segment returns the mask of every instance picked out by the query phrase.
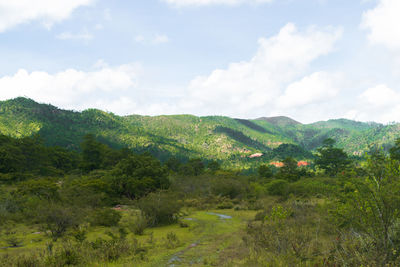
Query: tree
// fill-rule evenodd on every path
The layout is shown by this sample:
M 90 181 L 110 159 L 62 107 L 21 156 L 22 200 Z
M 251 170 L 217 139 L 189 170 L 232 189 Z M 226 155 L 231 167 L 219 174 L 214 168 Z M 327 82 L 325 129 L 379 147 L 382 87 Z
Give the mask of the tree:
M 315 161 L 316 166 L 325 171 L 328 175 L 333 176 L 337 175 L 340 171 L 344 171 L 350 163 L 348 156 L 342 149 L 334 147 L 335 141 L 330 138 L 323 140 L 323 146 L 316 150 L 319 152 Z
M 207 168 L 213 172 L 215 172 L 219 170 L 220 170 L 221 167 L 219 162 L 215 160 L 210 161 L 207 165 Z
M 141 155 L 134 155 L 120 161 L 113 169 L 111 175 L 112 175 L 111 186 L 115 193 L 120 196 L 125 196 L 131 199 L 135 199 L 158 189 L 165 189 L 169 187 L 169 183 L 167 169 L 161 166 L 161 162 L 149 154 L 145 154 Z
M 201 159 L 197 158 L 194 159 L 190 159 L 188 163 L 186 163 L 193 167 L 194 173 L 195 176 L 199 175 L 203 172 L 205 168 L 204 164 Z
M 178 172 L 180 165 L 181 167 L 181 162 L 175 157 L 170 157 L 165 163 L 165 164 L 168 168 L 169 169 L 175 172 Z
M 99 169 L 102 165 L 104 158 L 104 145 L 96 140 L 94 135 L 90 134 L 88 134 L 84 136 L 83 141 L 81 144 L 82 152 L 82 169 L 89 172 L 96 169 Z
M 178 172 L 186 176 L 190 176 L 192 175 L 197 176 L 201 174 L 204 171 L 205 167 L 201 159 L 195 158 L 196 159 L 191 159 L 185 164 L 181 165 Z
M 261 178 L 271 178 L 273 175 L 273 173 L 271 169 L 268 165 L 264 164 L 263 164 L 261 165 L 260 165 L 258 169 L 258 173 Z
M 81 220 L 81 214 L 78 214 L 78 210 L 76 208 L 72 208 L 54 204 L 47 206 L 42 206 L 38 211 L 38 215 L 39 221 L 43 224 L 44 230 L 49 231 L 53 241 L 55 241 L 66 233 L 68 229 L 78 226 Z
M 297 161 L 290 157 L 289 157 L 282 161 L 284 165 L 279 170 L 277 174 L 277 176 L 279 179 L 283 179 L 288 181 L 291 182 L 297 181 L 300 177 L 300 175 L 297 164 Z
M 59 198 L 58 187 L 54 181 L 52 181 L 44 179 L 32 180 L 33 179 L 19 183 L 17 189 L 18 194 L 23 195 L 32 195 L 38 197 L 39 199 L 46 200 L 56 200 Z
M 354 231 L 359 239 L 364 238 L 363 243 L 369 243 L 375 250 L 375 263 L 367 263 L 372 265 L 383 266 L 391 265 L 390 261 L 396 257 L 396 250 L 400 242 L 399 236 L 400 230 L 397 223 L 400 216 L 400 171 L 392 161 L 380 150 L 375 150 L 368 156 L 367 165 L 367 171 L 368 175 L 366 179 L 351 179 L 347 181 L 347 190 L 339 197 L 337 205 L 337 218 L 342 220 L 340 224 L 346 226 Z
M 389 151 L 390 153 L 390 157 L 393 161 L 394 160 L 400 161 L 400 138 L 397 138 L 395 142 L 394 148 L 393 146 Z

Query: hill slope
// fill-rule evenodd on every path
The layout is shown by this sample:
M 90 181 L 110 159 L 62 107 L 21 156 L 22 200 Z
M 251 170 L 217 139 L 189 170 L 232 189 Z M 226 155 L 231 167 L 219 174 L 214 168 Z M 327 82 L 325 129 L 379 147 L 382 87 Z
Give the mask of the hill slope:
M 307 150 L 312 150 L 318 147 L 324 139 L 329 137 L 337 140 L 339 146 L 343 147 L 349 153 L 358 154 L 366 151 L 371 144 L 377 144 L 385 146 L 391 145 L 400 132 L 400 124 L 384 126 L 376 123 L 365 123 L 342 119 L 310 124 L 303 124 L 286 117 L 261 118 L 256 120 L 247 120 L 218 116 L 197 117 L 190 115 L 158 116 L 153 117 L 134 115 L 124 117 L 94 109 L 77 112 L 59 109 L 51 105 L 37 103 L 24 97 L 0 102 L 0 133 L 16 137 L 40 134 L 48 145 L 58 145 L 73 149 L 78 149 L 83 135 L 93 133 L 102 141 L 114 147 L 126 146 L 138 152 L 149 151 L 164 160 L 172 155 L 182 158 L 197 157 L 212 159 L 227 160 L 233 162 L 248 161 L 248 156 L 257 152 L 262 152 L 268 154 L 282 144 L 292 144 L 300 146 Z M 306 152 L 304 157 L 309 157 Z

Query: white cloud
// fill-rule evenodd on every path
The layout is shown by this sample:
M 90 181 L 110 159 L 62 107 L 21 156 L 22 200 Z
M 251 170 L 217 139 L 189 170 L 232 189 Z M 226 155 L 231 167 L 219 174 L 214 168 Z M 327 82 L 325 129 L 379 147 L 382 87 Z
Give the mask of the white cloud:
M 60 34 L 56 36 L 57 39 L 64 40 L 81 40 L 87 42 L 88 42 L 94 38 L 94 36 L 87 31 L 86 30 L 82 32 L 75 34 L 69 32 L 65 32 Z
M 339 93 L 340 89 L 339 83 L 341 79 L 341 75 L 337 74 L 332 74 L 325 72 L 317 72 L 305 77 L 299 81 L 293 83 L 289 85 L 283 95 L 278 98 L 278 107 L 283 109 L 288 107 L 293 108 L 300 107 L 308 104 L 315 103 L 319 103 L 328 101 Z
M 374 87 L 369 88 L 359 95 L 358 99 L 355 99 L 352 109 L 348 111 L 345 117 L 362 121 L 375 121 L 385 123 L 397 121 L 398 123 L 400 120 L 399 116 L 400 112 L 400 92 L 393 89 L 384 84 L 381 84 Z
M 314 27 L 301 32 L 292 24 L 287 24 L 276 36 L 260 39 L 258 51 L 251 60 L 230 64 L 227 69 L 216 69 L 208 76 L 201 76 L 191 80 L 189 96 L 183 101 L 182 106 L 194 111 L 201 110 L 203 114 L 223 114 L 233 116 L 249 117 L 259 114 L 268 109 L 277 108 L 276 100 L 280 97 L 289 109 L 289 99 L 293 94 L 293 89 L 289 88 L 285 95 L 286 86 L 304 76 L 311 62 L 320 57 L 329 53 L 333 50 L 335 42 L 341 37 L 341 29 L 328 29 L 320 30 Z M 317 83 L 327 86 L 330 91 L 334 86 L 328 85 L 328 81 L 321 81 L 329 75 L 320 73 L 312 75 L 297 84 L 297 89 L 303 83 Z M 325 95 L 319 91 L 319 96 Z M 290 103 L 296 105 L 299 103 Z M 321 89 L 313 89 L 317 91 Z
M 125 114 L 132 113 L 134 106 L 133 96 L 138 84 L 138 77 L 142 68 L 137 64 L 128 64 L 115 67 L 110 67 L 102 61 L 102 64 L 96 64 L 97 69 L 85 72 L 73 69 L 68 69 L 64 71 L 53 74 L 40 71 L 29 72 L 23 69 L 18 70 L 14 75 L 1 77 L 0 82 L 1 99 L 3 100 L 21 96 L 25 96 L 40 102 L 50 103 L 63 108 L 82 110 L 86 108 L 95 107 L 112 111 L 121 114 Z
M 361 26 L 369 31 L 368 37 L 371 43 L 380 44 L 384 45 L 391 49 L 400 49 L 400 15 L 400 0 L 379 0 L 379 2 L 375 8 L 367 11 L 363 14 L 363 18 Z
M 269 3 L 275 0 L 162 0 L 165 2 L 171 5 L 176 7 L 197 6 L 219 5 L 223 5 L 234 6 L 244 4 L 256 4 Z
M 168 43 L 170 41 L 168 36 L 163 34 L 163 35 L 158 34 L 154 37 L 153 42 L 155 44 L 159 44 Z
M 360 95 L 360 98 L 365 101 L 368 105 L 372 105 L 378 107 L 388 106 L 391 105 L 399 103 L 400 98 L 400 94 L 392 89 L 383 84 L 368 89 Z
M 67 19 L 76 8 L 83 6 L 87 6 L 93 3 L 96 0 L 0 0 L 0 32 L 3 32 L 20 24 L 21 24 L 33 21 L 38 21 L 49 27 L 55 23 Z

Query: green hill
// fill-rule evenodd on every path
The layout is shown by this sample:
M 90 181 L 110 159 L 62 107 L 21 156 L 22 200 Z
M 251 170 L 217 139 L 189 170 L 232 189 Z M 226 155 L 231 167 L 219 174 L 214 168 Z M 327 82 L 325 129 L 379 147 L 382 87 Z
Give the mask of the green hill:
M 125 146 L 138 152 L 149 151 L 164 161 L 172 155 L 181 158 L 201 157 L 207 159 L 217 159 L 236 165 L 247 165 L 252 163 L 249 155 L 260 152 L 269 157 L 262 160 L 270 160 L 283 157 L 272 151 L 292 153 L 299 159 L 306 159 L 311 157 L 309 152 L 320 146 L 322 141 L 329 137 L 337 140 L 337 144 L 351 154 L 361 154 L 369 149 L 370 145 L 376 144 L 386 147 L 390 146 L 400 133 L 400 124 L 386 125 L 375 123 L 365 123 L 342 119 L 332 120 L 310 124 L 302 124 L 292 119 L 285 117 L 262 118 L 254 120 L 237 119 L 220 116 L 197 117 L 190 115 L 156 116 L 141 116 L 137 115 L 119 116 L 99 110 L 91 109 L 79 112 L 63 110 L 51 105 L 37 103 L 24 97 L 0 102 L 0 133 L 14 137 L 20 137 L 38 134 L 44 139 L 46 144 L 63 146 L 74 150 L 78 149 L 83 136 L 88 133 L 94 133 L 99 140 L 114 147 L 121 147 Z M 283 147 L 278 149 L 283 144 L 297 145 L 299 149 Z

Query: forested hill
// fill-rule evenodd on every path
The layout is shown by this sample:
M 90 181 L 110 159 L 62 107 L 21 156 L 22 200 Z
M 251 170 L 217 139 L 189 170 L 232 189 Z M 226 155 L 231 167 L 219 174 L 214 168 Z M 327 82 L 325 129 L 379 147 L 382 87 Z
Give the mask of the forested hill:
M 253 120 L 236 119 L 227 117 L 217 116 L 198 117 L 190 115 L 156 116 L 119 116 L 96 109 L 91 109 L 80 112 L 59 109 L 51 105 L 37 103 L 31 99 L 23 98 L 17 98 L 0 102 L 0 133 L 6 135 L 14 137 L 21 137 L 39 134 L 48 145 L 57 145 L 71 149 L 78 149 L 84 135 L 88 133 L 94 133 L 99 140 L 113 147 L 128 147 L 137 152 L 149 151 L 161 159 L 165 159 L 172 155 L 182 158 L 197 157 L 209 159 L 229 160 L 233 162 L 248 161 L 250 155 L 261 152 L 271 160 L 285 156 L 292 156 L 299 159 L 306 159 L 313 156 L 310 152 L 320 146 L 323 140 L 330 137 L 337 140 L 337 145 L 351 154 L 361 154 L 374 144 L 385 146 L 390 146 L 399 135 L 400 131 L 400 124 L 386 125 L 375 123 L 365 123 L 342 119 L 306 124 L 301 123 L 286 117 L 261 118 Z

